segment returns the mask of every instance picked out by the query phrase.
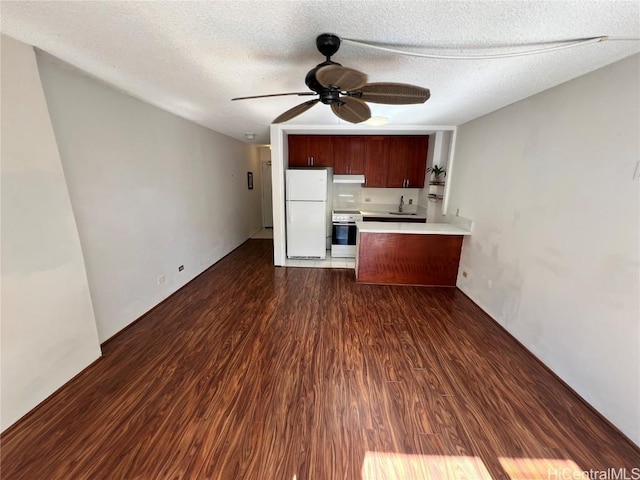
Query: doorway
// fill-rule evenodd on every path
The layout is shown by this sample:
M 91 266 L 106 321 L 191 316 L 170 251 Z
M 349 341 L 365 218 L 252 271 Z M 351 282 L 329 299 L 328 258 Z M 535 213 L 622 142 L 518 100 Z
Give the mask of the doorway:
M 273 212 L 272 189 L 272 179 L 271 160 L 261 160 L 261 172 L 262 194 L 262 202 L 263 224 L 263 228 L 273 228 Z M 270 153 L 268 149 L 266 149 Z

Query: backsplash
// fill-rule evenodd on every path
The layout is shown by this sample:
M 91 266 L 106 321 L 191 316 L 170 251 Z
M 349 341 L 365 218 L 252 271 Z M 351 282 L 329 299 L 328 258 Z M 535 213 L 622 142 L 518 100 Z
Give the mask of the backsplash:
M 404 205 L 408 212 L 417 207 L 420 189 L 414 188 L 364 188 L 359 185 L 349 184 L 333 184 L 333 208 L 367 209 L 376 210 L 387 210 L 389 206 L 395 206 L 399 205 L 401 196 L 404 197 Z M 412 203 L 410 206 L 410 199 Z

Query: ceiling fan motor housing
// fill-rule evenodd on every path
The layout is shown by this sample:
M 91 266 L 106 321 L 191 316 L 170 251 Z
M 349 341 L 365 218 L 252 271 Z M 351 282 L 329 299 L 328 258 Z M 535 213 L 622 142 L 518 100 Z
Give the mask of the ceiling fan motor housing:
M 316 39 L 316 46 L 320 53 L 326 57 L 326 61 L 319 64 L 314 68 L 308 72 L 305 78 L 305 82 L 308 87 L 320 95 L 320 101 L 325 104 L 342 103 L 339 99 L 340 95 L 340 88 L 328 88 L 320 84 L 316 77 L 317 70 L 328 65 L 342 66 L 339 63 L 331 61 L 330 57 L 338 51 L 340 46 L 340 38 L 332 34 L 325 33 L 320 35 Z
M 330 65 L 342 66 L 339 63 L 328 60 L 321 63 L 307 73 L 305 80 L 306 85 L 313 91 L 317 93 L 322 95 L 324 91 L 331 90 L 326 87 L 322 86 L 317 80 L 316 75 L 317 70 L 321 68 Z M 336 91 L 339 93 L 339 90 Z

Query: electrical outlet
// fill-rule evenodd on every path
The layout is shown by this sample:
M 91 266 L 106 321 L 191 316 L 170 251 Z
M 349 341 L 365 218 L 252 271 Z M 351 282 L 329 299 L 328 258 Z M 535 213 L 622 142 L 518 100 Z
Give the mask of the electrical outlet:
M 459 215 L 460 213 L 460 209 L 458 209 L 460 208 L 456 209 L 456 217 L 457 217 L 461 216 Z
M 408 202 L 409 205 L 412 205 L 413 203 L 413 199 L 410 198 Z
M 165 275 L 160 275 L 162 276 L 159 276 L 157 280 L 158 284 L 162 284 L 165 283 L 166 279 Z
M 178 271 L 181 272 L 184 270 L 184 265 L 181 265 L 178 267 Z
M 371 203 L 372 199 L 369 197 L 365 197 L 364 200 L 365 203 Z

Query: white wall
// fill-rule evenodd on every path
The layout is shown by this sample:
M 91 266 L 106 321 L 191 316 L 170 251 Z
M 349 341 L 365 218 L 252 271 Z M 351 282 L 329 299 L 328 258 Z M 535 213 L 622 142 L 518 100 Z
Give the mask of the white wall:
M 640 311 L 639 256 L 640 234 L 640 181 L 634 171 L 640 158 L 640 57 L 636 55 L 470 122 L 458 128 L 450 210 L 475 221 L 473 236 L 465 241 L 457 285 L 582 396 L 634 441 L 640 444 Z
M 0 168 L 1 190 L 1 391 L 1 430 L 5 429 L 47 397 L 101 355 L 81 248 L 63 172 L 40 81 L 33 48 L 2 35 L 1 42 L 1 161 Z
M 444 168 L 447 173 L 444 179 L 448 185 L 451 176 L 449 172 L 449 164 L 451 161 L 451 144 L 453 137 L 454 131 L 438 131 L 431 135 L 429 141 L 429 146 L 427 158 L 427 169 L 436 165 Z M 446 186 L 436 186 L 428 184 L 433 178 L 432 173 L 425 173 L 425 187 L 420 190 L 418 204 L 423 208 L 425 208 L 428 222 L 432 222 L 439 223 L 447 221 L 447 217 L 442 213 L 445 212 L 444 205 L 445 198 L 436 200 L 427 196 L 431 194 L 441 195 L 446 197 Z
M 44 54 L 38 54 L 38 60 L 42 81 L 68 184 L 85 258 L 100 340 L 105 341 L 242 243 L 261 227 L 260 167 L 258 149 L 212 131 L 128 96 Z M 254 190 L 247 189 L 247 170 L 254 173 Z M 178 271 L 180 264 L 185 266 L 183 273 Z

